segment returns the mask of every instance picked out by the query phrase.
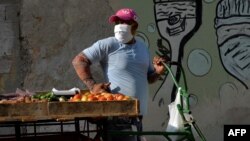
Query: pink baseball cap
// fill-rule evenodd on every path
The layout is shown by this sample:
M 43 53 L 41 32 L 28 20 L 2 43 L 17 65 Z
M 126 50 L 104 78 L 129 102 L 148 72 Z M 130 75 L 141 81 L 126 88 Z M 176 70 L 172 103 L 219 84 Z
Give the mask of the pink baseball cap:
M 136 12 L 132 9 L 128 8 L 125 8 L 118 10 L 115 15 L 113 15 L 109 18 L 109 22 L 111 23 L 116 21 L 120 19 L 120 20 L 129 21 L 133 21 L 137 22 L 137 17 L 138 19 Z

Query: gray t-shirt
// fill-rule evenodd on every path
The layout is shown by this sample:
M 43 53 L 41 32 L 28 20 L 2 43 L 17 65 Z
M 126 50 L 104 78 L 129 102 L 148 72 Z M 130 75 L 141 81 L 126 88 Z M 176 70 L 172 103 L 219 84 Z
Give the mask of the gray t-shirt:
M 115 37 L 111 37 L 104 39 L 100 40 L 95 43 L 90 47 L 82 51 L 92 63 L 100 62 L 104 73 L 105 81 L 107 82 L 111 82 L 111 86 L 110 86 L 112 93 L 122 93 L 126 95 L 134 97 L 138 99 L 140 103 L 140 113 L 143 115 L 147 113 L 148 91 L 148 83 L 147 78 L 148 74 L 153 73 L 154 71 L 149 51 L 146 45 L 141 40 L 136 40 L 136 43 L 130 45 L 121 43 L 117 41 Z

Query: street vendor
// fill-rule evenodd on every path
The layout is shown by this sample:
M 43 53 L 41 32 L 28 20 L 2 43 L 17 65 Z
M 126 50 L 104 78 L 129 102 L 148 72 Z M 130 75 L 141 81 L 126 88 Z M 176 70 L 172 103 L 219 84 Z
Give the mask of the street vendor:
M 144 116 L 147 112 L 148 93 L 148 83 L 152 83 L 159 79 L 160 75 L 164 73 L 165 69 L 161 62 L 162 61 L 166 61 L 162 58 L 157 56 L 152 60 L 150 55 L 149 50 L 145 43 L 135 38 L 136 32 L 138 28 L 138 19 L 137 15 L 133 9 L 128 8 L 124 8 L 119 10 L 113 15 L 109 18 L 109 22 L 114 25 L 114 36 L 99 40 L 89 47 L 85 49 L 81 52 L 73 59 L 72 63 L 75 69 L 77 74 L 84 84 L 87 86 L 91 93 L 97 94 L 102 92 L 121 93 L 138 99 L 140 103 L 140 114 Z M 90 65 L 95 63 L 100 63 L 104 73 L 105 82 L 97 82 L 93 79 L 90 68 Z M 123 135 L 121 140 L 130 141 L 132 137 L 125 138 Z M 119 139 L 112 139 L 115 140 L 117 141 Z

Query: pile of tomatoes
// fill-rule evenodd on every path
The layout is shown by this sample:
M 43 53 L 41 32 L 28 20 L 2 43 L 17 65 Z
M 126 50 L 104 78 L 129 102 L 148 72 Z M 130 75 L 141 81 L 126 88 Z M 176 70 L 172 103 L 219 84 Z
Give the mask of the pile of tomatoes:
M 74 96 L 70 97 L 69 101 L 73 102 L 84 101 L 116 101 L 129 100 L 133 99 L 129 96 L 127 96 L 125 95 L 120 93 L 116 94 L 108 93 L 104 92 L 106 93 L 96 94 L 94 94 L 87 92 L 88 93 L 76 94 Z

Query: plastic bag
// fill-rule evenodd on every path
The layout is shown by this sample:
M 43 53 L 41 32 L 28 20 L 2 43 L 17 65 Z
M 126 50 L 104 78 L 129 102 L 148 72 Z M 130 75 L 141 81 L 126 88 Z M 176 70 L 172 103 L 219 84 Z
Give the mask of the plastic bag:
M 169 109 L 170 118 L 168 124 L 167 128 L 166 129 L 167 132 L 179 132 L 183 130 L 184 128 L 184 122 L 181 116 L 181 115 L 178 110 L 177 105 L 180 104 L 181 104 L 181 88 L 178 88 L 178 91 L 176 96 L 175 101 L 168 105 Z M 184 136 L 182 135 L 174 135 L 172 136 L 168 136 L 172 139 L 171 140 L 175 141 L 181 138 L 182 137 Z

